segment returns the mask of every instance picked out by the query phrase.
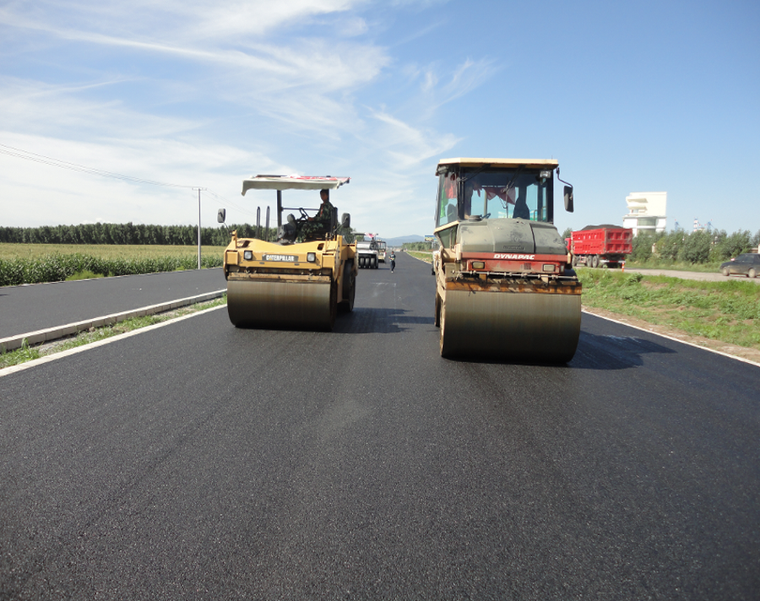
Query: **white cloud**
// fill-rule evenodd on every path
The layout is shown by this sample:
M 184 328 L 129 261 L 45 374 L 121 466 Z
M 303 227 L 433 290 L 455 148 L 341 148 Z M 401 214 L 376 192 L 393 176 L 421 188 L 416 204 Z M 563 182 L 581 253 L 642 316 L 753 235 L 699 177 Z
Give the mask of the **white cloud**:
M 36 65 L 46 61 L 48 69 L 0 76 L 0 143 L 107 171 L 173 184 L 209 187 L 202 220 L 213 223 L 217 206 L 227 206 L 233 221 L 252 220 L 255 200 L 240 198 L 240 178 L 257 173 L 339 173 L 357 178 L 345 195 L 347 207 L 360 221 L 371 221 L 387 235 L 411 234 L 410 226 L 429 222 L 427 203 L 407 207 L 409 195 L 420 196 L 415 181 L 433 179 L 428 165 L 459 142 L 458 138 L 429 124 L 435 105 L 462 95 L 481 83 L 492 69 L 488 61 L 468 61 L 448 75 L 439 67 L 413 68 L 367 37 L 369 28 L 359 9 L 369 3 L 362 0 L 295 0 L 280 2 L 139 1 L 135 2 L 41 2 L 0 7 L 0 27 L 26 39 L 14 52 Z M 6 217 L 12 224 L 72 223 L 99 220 L 193 224 L 198 217 L 191 190 L 142 185 L 73 172 L 0 155 L 0 165 L 13 175 L 0 183 L 0 195 L 17 201 Z M 393 85 L 397 73 L 404 73 L 409 85 L 423 109 L 414 111 L 415 99 L 408 99 L 403 107 L 384 108 L 385 86 Z M 403 213 L 405 222 L 393 225 Z
M 441 106 L 468 94 L 492 77 L 500 68 L 491 57 L 477 60 L 468 59 L 445 78 L 436 74 L 436 67 L 431 65 L 425 73 L 425 79 L 422 88 L 427 94 L 430 110 L 434 111 Z
M 424 92 L 428 92 L 432 91 L 435 87 L 438 81 L 438 79 L 434 72 L 430 70 L 425 72 L 424 81 L 422 85 L 422 89 Z
M 247 38 L 273 33 L 289 25 L 315 16 L 345 12 L 363 3 L 363 0 L 281 0 L 274 2 L 263 0 L 230 1 L 216 0 L 134 0 L 130 2 L 99 0 L 82 1 L 40 0 L 32 5 L 27 3 L 7 5 L 0 11 L 0 22 L 17 27 L 45 30 L 73 40 L 83 32 L 97 33 L 112 38 L 126 38 L 138 40 L 165 39 L 170 46 L 174 43 L 214 39 L 221 39 L 227 42 L 240 38 Z
M 382 131 L 381 139 L 393 161 L 401 170 L 417 166 L 421 162 L 437 156 L 453 147 L 459 140 L 451 134 L 438 134 L 434 132 L 425 132 L 406 123 L 384 112 L 378 111 L 373 113 L 375 118 L 385 126 Z

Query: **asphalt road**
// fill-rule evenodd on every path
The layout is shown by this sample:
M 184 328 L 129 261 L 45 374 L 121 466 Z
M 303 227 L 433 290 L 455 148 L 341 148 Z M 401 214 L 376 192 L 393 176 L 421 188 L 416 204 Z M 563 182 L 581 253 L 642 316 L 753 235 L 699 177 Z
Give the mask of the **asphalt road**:
M 67 324 L 197 295 L 227 288 L 221 267 L 217 268 L 97 279 L 10 287 L 0 287 L 0 339 L 39 330 Z
M 756 599 L 760 588 L 760 473 L 757 367 L 584 314 L 579 350 L 570 365 L 557 367 L 441 360 L 432 316 L 433 280 L 428 267 L 399 252 L 395 274 L 386 269 L 360 271 L 355 313 L 339 317 L 333 333 L 234 329 L 221 309 L 0 378 L 0 599 Z

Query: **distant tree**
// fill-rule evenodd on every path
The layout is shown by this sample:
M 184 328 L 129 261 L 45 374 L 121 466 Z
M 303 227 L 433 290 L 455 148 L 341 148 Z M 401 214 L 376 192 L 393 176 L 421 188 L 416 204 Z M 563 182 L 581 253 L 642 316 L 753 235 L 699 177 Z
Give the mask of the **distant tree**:
M 760 230 L 758 230 L 751 239 L 751 246 L 757 251 L 759 250 L 760 244 Z
M 677 260 L 679 252 L 684 243 L 686 235 L 682 230 L 676 230 L 665 235 L 655 243 L 655 248 L 658 258 L 668 261 L 673 262 Z
M 746 252 L 753 246 L 751 236 L 749 230 L 735 232 L 729 235 L 724 231 L 715 232 L 713 240 L 714 244 L 711 254 L 711 260 L 718 262 L 722 262 L 734 257 L 741 253 Z
M 713 237 L 711 233 L 704 230 L 693 232 L 684 238 L 683 243 L 679 249 L 677 258 L 681 261 L 693 264 L 706 263 L 709 257 Z
M 433 242 L 427 242 L 423 241 L 421 242 L 412 242 L 404 243 L 402 246 L 403 249 L 414 251 L 431 251 Z
M 658 239 L 662 238 L 663 234 L 657 234 L 650 232 L 642 232 L 633 238 L 632 243 L 632 251 L 630 256 L 630 260 L 638 262 L 644 262 L 650 259 L 653 253 L 653 247 Z

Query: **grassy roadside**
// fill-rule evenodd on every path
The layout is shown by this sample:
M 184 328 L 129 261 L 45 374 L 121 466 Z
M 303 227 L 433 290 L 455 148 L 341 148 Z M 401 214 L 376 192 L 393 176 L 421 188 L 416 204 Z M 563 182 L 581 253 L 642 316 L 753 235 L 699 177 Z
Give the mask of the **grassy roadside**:
M 409 255 L 417 259 L 430 263 L 432 262 L 432 252 L 408 251 L 404 251 Z
M 72 337 L 31 347 L 25 344 L 17 350 L 6 352 L 0 350 L 0 370 L 53 354 L 88 344 L 187 315 L 226 304 L 226 293 L 222 298 L 177 309 L 163 313 L 140 317 L 130 318 L 118 323 L 98 328 L 92 328 L 88 331 L 80 333 Z
M 609 270 L 597 270 L 581 268 L 578 273 L 583 285 L 583 306 L 627 316 L 653 324 L 670 327 L 690 335 L 754 349 L 760 351 L 760 294 L 755 283 L 738 280 L 731 280 L 720 282 L 708 282 L 660 276 L 645 276 L 640 273 L 625 273 Z

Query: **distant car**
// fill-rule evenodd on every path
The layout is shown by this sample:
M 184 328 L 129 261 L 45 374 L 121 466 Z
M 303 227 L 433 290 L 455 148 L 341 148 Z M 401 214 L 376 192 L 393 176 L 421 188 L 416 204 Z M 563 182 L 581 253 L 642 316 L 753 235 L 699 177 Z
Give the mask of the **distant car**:
M 729 261 L 721 264 L 720 271 L 724 276 L 728 276 L 735 274 L 745 275 L 751 278 L 755 278 L 760 272 L 760 254 L 756 253 L 744 253 Z

